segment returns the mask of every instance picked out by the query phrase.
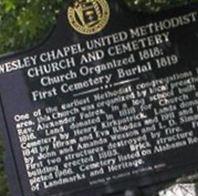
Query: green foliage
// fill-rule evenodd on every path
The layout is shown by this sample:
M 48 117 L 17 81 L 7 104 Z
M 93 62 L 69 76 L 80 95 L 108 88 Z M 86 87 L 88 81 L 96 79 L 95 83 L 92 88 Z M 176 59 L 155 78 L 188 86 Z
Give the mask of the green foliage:
M 32 42 L 34 41 L 34 43 L 40 40 L 45 37 L 46 32 L 46 28 L 49 32 L 49 29 L 55 21 L 55 16 L 64 2 L 64 0 L 6 0 L 1 0 L 0 3 L 0 54 L 6 52 L 18 50 L 22 48 L 32 46 Z
M 160 10 L 169 8 L 186 4 L 190 2 L 194 3 L 197 2 L 198 2 L 198 0 L 124 0 L 131 8 L 135 10 L 151 12 L 155 12 Z

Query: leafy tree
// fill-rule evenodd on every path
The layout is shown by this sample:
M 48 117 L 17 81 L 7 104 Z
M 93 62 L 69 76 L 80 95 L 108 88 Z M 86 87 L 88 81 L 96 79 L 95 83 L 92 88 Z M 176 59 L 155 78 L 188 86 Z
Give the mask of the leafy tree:
M 63 4 L 65 0 L 5 0 L 1 0 L 0 3 L 0 53 L 8 52 L 13 50 L 17 50 L 25 47 L 29 47 L 32 43 L 42 39 L 45 35 L 47 29 L 52 26 L 56 19 L 55 15 Z
M 0 55 L 12 51 L 14 51 L 30 47 L 32 44 L 37 42 L 41 40 L 45 37 L 47 32 L 49 32 L 49 28 L 54 24 L 56 19 L 56 15 L 66 0 L 0 0 Z M 165 8 L 183 4 L 189 2 L 189 0 L 123 0 L 133 9 L 147 11 L 158 11 Z M 3 148 L 0 142 L 0 195 L 7 195 L 7 187 L 5 181 L 5 176 L 3 170 Z M 190 2 L 198 2 L 198 0 L 193 0 Z

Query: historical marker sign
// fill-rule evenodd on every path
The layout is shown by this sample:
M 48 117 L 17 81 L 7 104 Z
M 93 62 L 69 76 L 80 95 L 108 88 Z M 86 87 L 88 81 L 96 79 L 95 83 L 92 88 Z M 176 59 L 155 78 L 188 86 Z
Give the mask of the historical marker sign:
M 1 125 L 6 143 L 8 172 L 14 196 L 29 196 L 104 195 L 109 192 L 120 191 L 133 187 L 151 186 L 197 168 L 198 138 L 198 21 L 197 4 L 163 12 L 155 15 L 150 15 L 128 11 L 121 1 L 107 0 L 83 1 L 67 1 L 66 7 L 60 16 L 55 29 L 50 38 L 40 46 L 31 50 L 5 57 L 0 60 L 0 79 Z

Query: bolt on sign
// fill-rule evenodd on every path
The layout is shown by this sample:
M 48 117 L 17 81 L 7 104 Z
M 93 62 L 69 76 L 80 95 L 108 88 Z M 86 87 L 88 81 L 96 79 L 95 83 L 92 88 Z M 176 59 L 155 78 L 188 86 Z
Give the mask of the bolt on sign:
M 4 136 L 6 152 L 6 158 L 5 162 L 13 196 L 82 196 L 133 195 L 135 191 L 147 196 L 152 194 L 147 190 L 153 190 L 157 185 L 193 171 L 198 168 L 198 76 L 198 4 L 194 4 L 153 14 L 135 12 L 128 9 L 122 0 L 68 0 L 59 17 L 55 28 L 47 40 L 37 47 L 32 49 L 0 58 L 0 127 Z

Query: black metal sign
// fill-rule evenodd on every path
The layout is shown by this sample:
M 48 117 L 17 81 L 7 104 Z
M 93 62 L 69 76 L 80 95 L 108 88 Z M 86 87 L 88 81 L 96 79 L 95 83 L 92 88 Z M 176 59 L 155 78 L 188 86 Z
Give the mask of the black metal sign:
M 7 155 L 6 162 L 13 195 L 18 196 L 47 196 L 86 195 L 101 196 L 116 192 L 122 194 L 124 190 L 146 187 L 152 187 L 157 184 L 197 169 L 198 137 L 198 35 L 198 19 L 197 4 L 166 11 L 152 15 L 132 12 L 123 5 L 121 1 L 105 0 L 85 1 L 76 0 L 67 2 L 65 7 L 50 38 L 44 43 L 36 48 L 13 55 L 5 57 L 0 60 L 0 77 L 1 129 L 3 130 Z

